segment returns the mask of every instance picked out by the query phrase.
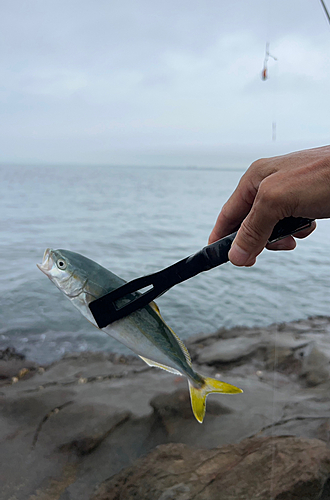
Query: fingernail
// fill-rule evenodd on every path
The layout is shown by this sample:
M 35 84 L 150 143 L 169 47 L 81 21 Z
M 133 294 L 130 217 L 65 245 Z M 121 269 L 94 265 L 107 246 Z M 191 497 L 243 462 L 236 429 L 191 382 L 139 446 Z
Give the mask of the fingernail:
M 235 243 L 233 243 L 229 252 L 229 258 L 231 262 L 235 265 L 239 266 L 243 266 L 248 263 L 251 258 L 250 254 L 244 250 Z

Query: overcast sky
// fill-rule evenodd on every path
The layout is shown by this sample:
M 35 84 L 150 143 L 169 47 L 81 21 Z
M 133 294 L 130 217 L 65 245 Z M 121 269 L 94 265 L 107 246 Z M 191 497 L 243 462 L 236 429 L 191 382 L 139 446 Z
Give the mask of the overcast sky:
M 263 156 L 295 149 L 322 145 L 330 142 L 330 27 L 319 0 L 34 0 L 0 0 L 0 163 L 61 163 L 228 166 Z M 270 58 L 268 64 L 269 80 L 261 81 L 266 41 L 277 62 Z M 276 122 L 276 142 L 272 141 L 272 122 Z M 330 9 L 330 0 L 325 1 Z

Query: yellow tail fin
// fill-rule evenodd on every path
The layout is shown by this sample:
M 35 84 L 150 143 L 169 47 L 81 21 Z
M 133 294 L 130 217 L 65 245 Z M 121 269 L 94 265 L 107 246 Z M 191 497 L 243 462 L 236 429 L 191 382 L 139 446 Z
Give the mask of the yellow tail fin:
M 201 387 L 197 388 L 188 380 L 189 384 L 191 403 L 193 412 L 195 416 L 199 423 L 202 423 L 204 418 L 206 407 L 206 397 L 211 393 L 220 393 L 231 394 L 242 393 L 242 390 L 234 386 L 224 382 L 212 378 L 204 377 L 204 383 Z

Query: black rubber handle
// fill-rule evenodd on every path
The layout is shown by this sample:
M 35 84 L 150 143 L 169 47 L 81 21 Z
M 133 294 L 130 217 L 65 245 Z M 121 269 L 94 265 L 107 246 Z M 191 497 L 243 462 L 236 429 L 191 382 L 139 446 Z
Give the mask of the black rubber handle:
M 292 235 L 306 228 L 310 227 L 314 219 L 311 219 L 299 217 L 288 217 L 279 221 L 275 226 L 271 235 L 269 239 L 269 243 L 273 243 L 290 235 Z
M 141 277 L 129 282 L 98 299 L 90 303 L 89 307 L 99 327 L 102 328 L 115 321 L 122 318 L 143 307 L 175 285 L 184 281 L 204 271 L 206 271 L 218 266 L 228 261 L 228 254 L 232 243 L 237 233 L 237 231 L 205 247 L 198 252 L 162 270 L 147 276 Z M 280 221 L 276 224 L 268 242 L 274 242 L 308 227 L 312 224 L 313 220 L 311 219 L 289 217 Z M 143 288 L 151 285 L 151 289 L 141 294 L 138 292 Z M 125 298 L 124 303 L 120 300 Z M 122 302 L 120 305 L 118 301 Z
M 237 231 L 205 247 L 195 254 L 189 257 L 186 262 L 191 269 L 195 268 L 196 271 L 192 275 L 198 274 L 198 272 L 209 270 L 222 264 L 228 261 L 228 254 L 233 241 L 237 235 Z M 281 220 L 276 224 L 268 241 L 272 243 L 284 238 L 311 226 L 313 219 L 289 217 Z

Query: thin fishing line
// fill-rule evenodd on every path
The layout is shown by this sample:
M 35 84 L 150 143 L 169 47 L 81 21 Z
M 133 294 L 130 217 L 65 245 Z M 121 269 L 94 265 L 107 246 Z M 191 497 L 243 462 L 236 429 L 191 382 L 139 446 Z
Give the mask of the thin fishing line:
M 278 301 L 276 301 L 276 326 L 275 330 L 274 349 L 273 374 L 273 379 L 272 383 L 273 387 L 272 398 L 272 420 L 271 424 L 272 450 L 271 462 L 270 481 L 270 500 L 273 500 L 275 488 L 275 465 L 276 451 L 274 442 L 275 426 L 275 416 L 277 399 L 276 394 L 277 375 L 276 371 L 278 360 L 278 350 L 277 352 L 278 334 L 279 312 Z M 270 43 L 274 38 L 273 35 L 273 20 L 274 16 L 273 12 L 274 6 L 272 0 L 268 0 L 266 20 L 266 45 L 265 64 L 266 72 L 265 76 L 267 76 L 268 66 L 269 61 Z M 278 74 L 276 73 L 274 80 L 270 86 L 271 96 L 272 141 L 275 141 L 277 133 L 276 126 L 277 90 L 277 78 Z M 274 282 L 274 286 L 277 297 L 279 292 L 279 277 L 276 271 Z M 272 64 L 272 67 L 277 66 L 277 64 Z
M 327 17 L 327 18 L 330 24 L 330 17 L 329 12 L 323 0 L 320 0 L 323 8 Z
M 277 370 L 278 364 L 278 350 L 279 328 L 280 321 L 279 320 L 279 304 L 277 300 L 276 307 L 276 313 L 274 347 L 273 376 L 273 386 L 272 409 L 272 416 L 271 435 L 273 444 L 272 449 L 272 457 L 271 461 L 272 463 L 270 477 L 270 493 L 271 497 L 270 500 L 274 500 L 275 478 L 275 467 L 276 451 L 274 442 L 275 432 L 275 415 L 277 404 L 277 392 L 276 394 L 278 378 Z M 277 59 L 275 59 L 276 64 L 274 64 L 274 78 L 272 92 L 272 140 L 275 141 L 277 133 L 276 127 L 277 125 L 277 117 L 278 83 L 279 68 Z M 269 52 L 270 40 L 270 35 L 271 11 L 273 4 L 271 0 L 268 1 L 267 43 L 268 50 Z M 279 297 L 279 280 L 278 267 L 275 272 L 275 282 L 276 296 Z M 320 0 L 321 3 L 330 25 L 330 14 L 323 0 Z
M 271 434 L 273 446 L 272 447 L 272 463 L 270 479 L 270 486 L 271 500 L 273 500 L 274 496 L 274 486 L 275 475 L 274 471 L 275 467 L 275 459 L 276 453 L 274 441 L 275 434 L 274 433 L 276 419 L 275 421 L 276 406 L 277 400 L 276 396 L 277 378 L 278 354 L 278 348 L 277 350 L 278 343 L 279 321 L 279 305 L 277 299 L 276 304 L 276 313 L 274 343 L 274 350 L 273 373 L 273 382 L 272 405 L 272 419 Z M 276 291 L 276 297 L 280 296 L 279 295 L 279 277 L 278 272 L 276 267 L 274 283 L 274 287 Z
M 273 69 L 273 75 L 272 96 L 272 141 L 275 142 L 277 138 L 277 120 L 278 98 L 278 79 L 279 71 L 278 60 L 276 59 Z
M 267 5 L 265 34 L 266 38 L 265 54 L 263 68 L 261 75 L 263 81 L 271 80 L 267 83 L 270 87 L 269 92 L 270 97 L 269 102 L 270 102 L 271 126 L 271 135 L 272 141 L 276 141 L 277 135 L 277 84 L 278 78 L 277 57 L 272 52 L 270 40 L 273 40 L 273 30 L 272 26 L 273 14 L 273 2 L 269 0 Z

